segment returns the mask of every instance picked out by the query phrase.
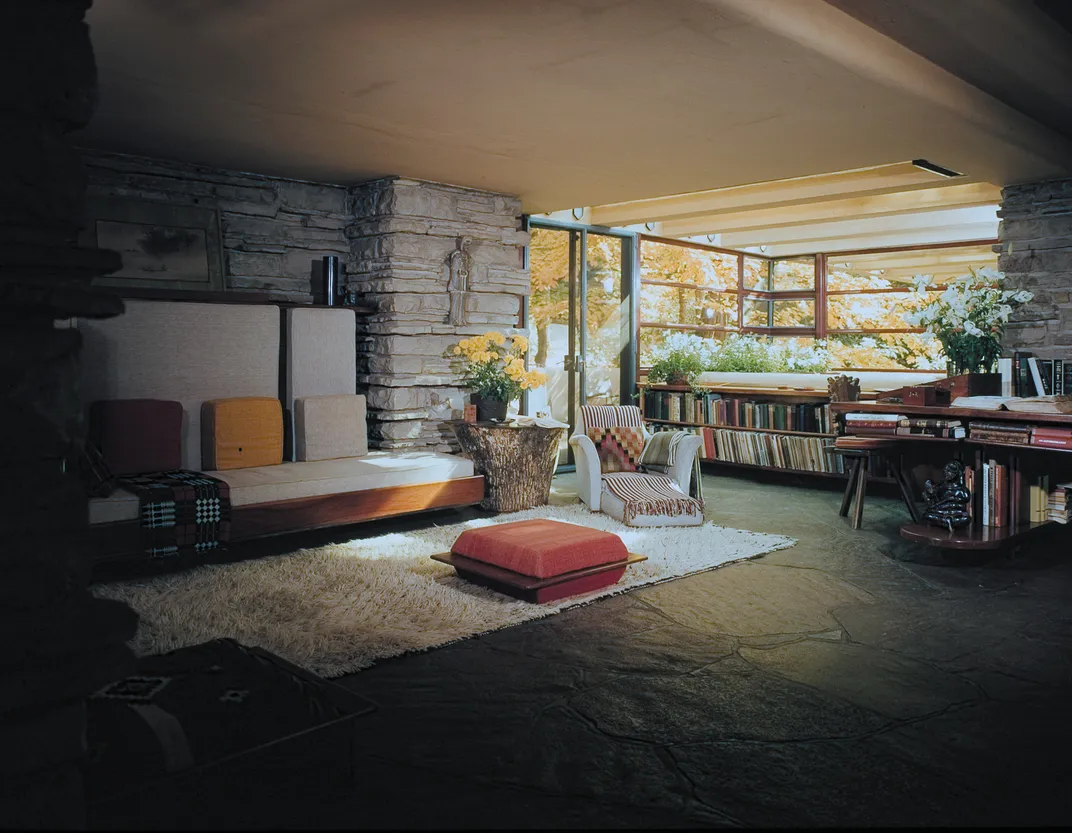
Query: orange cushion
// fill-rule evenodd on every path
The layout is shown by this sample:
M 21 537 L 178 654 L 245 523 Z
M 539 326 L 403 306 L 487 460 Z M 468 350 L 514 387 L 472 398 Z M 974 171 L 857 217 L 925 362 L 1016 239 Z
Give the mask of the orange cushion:
M 454 553 L 532 577 L 547 578 L 588 567 L 625 560 L 628 555 L 625 545 L 617 535 L 573 524 L 541 519 L 501 524 L 462 532 L 451 549 Z
M 279 399 L 262 397 L 244 397 L 206 401 L 202 405 L 202 469 L 207 470 L 227 470 L 280 464 L 282 460 L 283 438 L 282 409 Z

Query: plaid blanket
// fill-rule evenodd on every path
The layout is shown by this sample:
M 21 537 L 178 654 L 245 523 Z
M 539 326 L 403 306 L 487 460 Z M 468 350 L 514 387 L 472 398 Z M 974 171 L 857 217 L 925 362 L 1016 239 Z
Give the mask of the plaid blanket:
M 660 431 L 652 435 L 645 445 L 637 462 L 641 471 L 660 474 L 667 474 L 677 461 L 678 447 L 683 439 L 693 435 L 683 431 Z M 699 454 L 694 457 L 688 495 L 703 503 L 703 496 Z
M 137 496 L 140 503 L 141 543 L 144 553 L 150 558 L 168 558 L 224 549 L 230 533 L 231 508 L 228 483 L 197 472 L 178 470 L 169 472 L 117 477 L 116 484 Z

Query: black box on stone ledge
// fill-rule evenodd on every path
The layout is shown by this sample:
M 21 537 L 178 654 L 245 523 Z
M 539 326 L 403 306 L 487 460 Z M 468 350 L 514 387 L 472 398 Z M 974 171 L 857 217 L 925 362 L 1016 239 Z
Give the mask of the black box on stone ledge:
M 337 798 L 354 789 L 355 719 L 376 709 L 370 701 L 260 649 L 246 647 L 228 638 L 138 660 L 136 674 L 103 687 L 88 700 L 88 742 L 90 761 L 86 771 L 86 788 L 91 828 L 155 828 L 262 827 L 277 824 L 290 805 L 319 797 Z

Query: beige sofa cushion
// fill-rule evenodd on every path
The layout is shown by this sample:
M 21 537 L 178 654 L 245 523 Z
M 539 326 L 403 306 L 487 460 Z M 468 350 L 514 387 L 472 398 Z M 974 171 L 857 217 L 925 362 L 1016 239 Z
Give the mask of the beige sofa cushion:
M 459 456 L 433 452 L 406 452 L 372 451 L 367 456 L 311 462 L 285 462 L 279 465 L 207 472 L 212 476 L 229 483 L 232 507 L 296 498 L 328 495 L 393 486 L 417 485 L 473 476 L 474 472 L 472 461 Z M 89 503 L 90 524 L 137 520 L 138 515 L 138 498 L 124 490 L 119 490 L 106 498 L 92 498 Z
M 315 461 L 339 458 L 365 456 L 368 452 L 365 395 L 339 395 L 313 396 L 295 399 L 294 415 L 296 460 L 301 461 Z

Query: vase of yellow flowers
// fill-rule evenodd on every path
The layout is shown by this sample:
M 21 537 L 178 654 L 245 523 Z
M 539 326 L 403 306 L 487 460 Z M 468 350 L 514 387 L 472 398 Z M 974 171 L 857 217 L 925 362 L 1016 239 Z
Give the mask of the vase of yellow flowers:
M 543 372 L 526 370 L 523 356 L 528 349 L 528 340 L 520 335 L 507 336 L 500 332 L 493 331 L 462 340 L 453 348 L 453 354 L 464 358 L 463 384 L 472 390 L 471 400 L 477 407 L 478 421 L 505 420 L 509 403 L 518 398 L 523 391 L 540 387 L 546 383 L 546 376 Z

